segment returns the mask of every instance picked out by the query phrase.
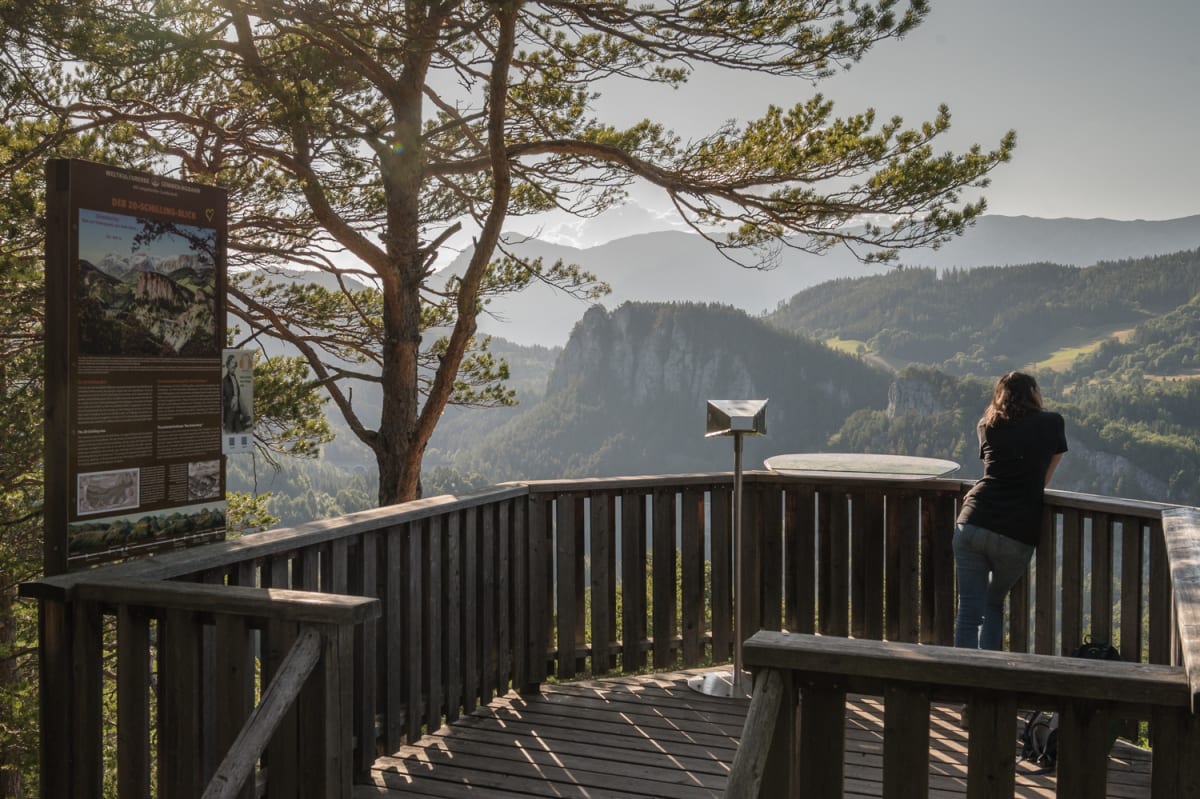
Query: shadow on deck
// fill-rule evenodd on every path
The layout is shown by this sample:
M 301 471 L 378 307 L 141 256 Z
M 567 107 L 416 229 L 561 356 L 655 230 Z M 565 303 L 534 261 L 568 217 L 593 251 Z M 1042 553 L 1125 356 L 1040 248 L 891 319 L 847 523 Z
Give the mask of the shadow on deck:
M 512 693 L 376 762 L 371 785 L 356 787 L 355 797 L 516 797 L 543 796 L 606 799 L 721 797 L 750 702 L 705 696 L 688 688 L 687 678 L 701 672 L 688 672 L 544 685 L 540 695 L 525 697 Z M 844 796 L 879 797 L 882 783 L 882 701 L 872 697 L 853 697 L 847 703 Z M 967 734 L 958 724 L 958 709 L 943 705 L 933 708 L 930 749 L 930 797 L 966 796 Z M 1147 752 L 1119 740 L 1109 759 L 1108 797 L 1148 797 L 1150 793 L 1150 758 Z M 1032 773 L 1027 764 L 1018 764 L 1016 797 L 1054 797 L 1054 776 Z

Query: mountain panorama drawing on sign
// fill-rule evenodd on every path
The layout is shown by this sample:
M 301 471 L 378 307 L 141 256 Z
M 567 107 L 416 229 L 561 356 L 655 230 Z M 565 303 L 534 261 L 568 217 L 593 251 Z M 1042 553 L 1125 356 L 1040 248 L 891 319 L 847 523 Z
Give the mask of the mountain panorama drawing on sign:
M 216 241 L 215 230 L 80 208 L 79 219 L 78 306 L 80 354 L 87 356 L 123 356 L 144 357 L 207 356 L 215 354 L 220 343 L 216 335 Z

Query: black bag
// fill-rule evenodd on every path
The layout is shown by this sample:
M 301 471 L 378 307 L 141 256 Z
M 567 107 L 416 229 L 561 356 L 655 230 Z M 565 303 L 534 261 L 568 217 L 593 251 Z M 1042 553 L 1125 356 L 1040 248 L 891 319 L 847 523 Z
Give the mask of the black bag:
M 1042 711 L 1032 711 L 1026 716 L 1025 723 L 1020 737 L 1022 751 L 1016 762 L 1029 761 L 1042 766 L 1038 773 L 1051 772 L 1056 768 L 1057 759 L 1059 718 L 1057 713 L 1052 714 Z M 1119 651 L 1112 644 L 1086 641 L 1072 653 L 1072 657 L 1103 660 L 1122 660 Z M 1121 723 L 1114 720 L 1110 730 L 1110 748 L 1119 736 L 1121 729 Z
M 1087 640 L 1072 653 L 1072 657 L 1105 660 L 1114 660 L 1118 661 L 1122 659 L 1120 653 L 1117 648 L 1107 643 L 1098 643 Z

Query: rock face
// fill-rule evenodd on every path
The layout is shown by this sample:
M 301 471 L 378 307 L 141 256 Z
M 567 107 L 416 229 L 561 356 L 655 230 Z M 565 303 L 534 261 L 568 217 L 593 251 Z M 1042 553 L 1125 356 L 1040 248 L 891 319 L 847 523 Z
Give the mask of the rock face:
M 891 383 L 888 393 L 887 417 L 892 418 L 907 414 L 913 414 L 921 416 L 929 416 L 945 410 L 929 383 L 923 380 L 899 377 Z
M 178 285 L 169 278 L 154 272 L 141 272 L 137 279 L 134 295 L 137 301 L 150 302 L 171 307 L 175 307 L 192 301 L 191 292 L 184 287 Z
M 573 385 L 592 386 L 608 395 L 618 392 L 634 405 L 641 405 L 667 394 L 682 394 L 703 399 L 714 391 L 733 397 L 755 397 L 760 390 L 735 347 L 713 347 L 711 342 L 698 341 L 692 317 L 676 314 L 659 314 L 642 306 L 627 304 L 610 313 L 595 305 L 584 314 L 564 349 L 548 382 L 547 393 L 554 393 Z
M 1085 487 L 1081 488 L 1072 485 L 1060 484 L 1057 473 L 1052 487 L 1084 491 L 1105 495 L 1154 500 L 1159 501 L 1171 495 L 1171 487 L 1167 481 L 1154 475 L 1123 456 L 1092 449 L 1079 440 L 1071 440 L 1068 429 L 1068 445 L 1070 449 L 1064 459 L 1064 465 L 1072 467 L 1067 475 L 1082 473 L 1086 475 Z
M 543 401 L 484 444 L 478 457 L 491 468 L 538 478 L 723 471 L 729 468 L 730 445 L 706 436 L 706 400 L 769 400 L 766 436 L 748 436 L 743 457 L 748 468 L 757 468 L 766 457 L 784 452 L 819 451 L 854 411 L 867 407 L 882 408 L 889 378 L 884 372 L 812 340 L 777 328 L 727 305 L 688 303 L 626 303 L 610 312 L 599 305 L 584 313 L 549 376 Z

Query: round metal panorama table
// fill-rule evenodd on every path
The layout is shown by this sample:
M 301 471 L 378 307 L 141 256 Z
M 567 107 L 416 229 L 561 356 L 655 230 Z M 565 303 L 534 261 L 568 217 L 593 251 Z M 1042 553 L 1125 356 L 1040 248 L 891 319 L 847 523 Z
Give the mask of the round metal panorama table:
M 859 479 L 916 480 L 942 477 L 958 469 L 960 464 L 953 461 L 934 458 L 883 454 L 834 453 L 800 453 L 776 455 L 765 460 L 765 467 L 780 474 L 799 476 L 844 476 Z

